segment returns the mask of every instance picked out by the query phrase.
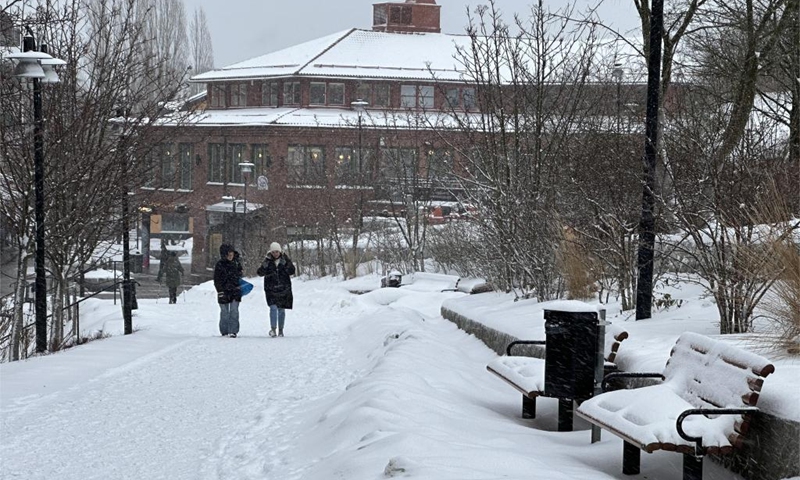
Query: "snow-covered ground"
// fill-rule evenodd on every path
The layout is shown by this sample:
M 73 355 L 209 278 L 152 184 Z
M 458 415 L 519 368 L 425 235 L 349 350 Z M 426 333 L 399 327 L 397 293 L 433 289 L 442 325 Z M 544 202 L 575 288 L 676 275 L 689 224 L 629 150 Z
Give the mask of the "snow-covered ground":
M 541 399 L 536 421 L 519 419 L 520 396 L 484 369 L 495 353 L 438 315 L 443 301 L 472 301 L 474 316 L 502 303 L 493 293 L 469 297 L 459 292 L 440 292 L 440 284 L 421 282 L 398 289 L 382 289 L 358 296 L 349 293 L 342 282 L 331 280 L 295 281 L 295 309 L 287 314 L 286 338 L 267 338 L 268 320 L 260 279 L 252 279 L 257 289 L 242 302 L 240 336 L 234 340 L 217 335 L 218 308 L 209 282 L 183 293 L 175 306 L 161 300 L 140 300 L 134 319 L 135 334 L 123 337 L 119 308 L 110 301 L 88 301 L 82 311 L 84 330 L 101 329 L 114 336 L 53 355 L 0 365 L 0 479 L 256 479 L 305 480 L 404 478 L 440 480 L 499 479 L 621 479 L 621 440 L 607 433 L 599 444 L 590 444 L 588 426 L 578 421 L 576 432 L 556 432 L 556 401 Z M 686 325 L 702 330 L 709 319 L 694 309 L 685 324 L 669 324 L 668 319 L 654 318 L 653 341 L 644 327 L 631 328 L 631 343 L 639 335 L 635 357 L 663 363 L 664 338 L 675 335 Z M 664 452 L 642 456 L 642 479 L 679 479 L 682 456 Z M 708 480 L 739 478 L 710 462 L 704 462 Z M 517 327 L 539 314 L 530 304 L 517 321 Z M 359 280 L 365 285 L 376 285 L 377 278 Z M 488 314 L 488 322 L 500 321 Z

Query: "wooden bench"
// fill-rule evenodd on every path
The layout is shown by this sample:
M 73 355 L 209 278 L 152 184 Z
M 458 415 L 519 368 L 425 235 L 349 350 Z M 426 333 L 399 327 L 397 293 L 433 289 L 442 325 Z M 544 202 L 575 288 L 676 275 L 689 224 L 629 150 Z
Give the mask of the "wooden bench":
M 522 418 L 536 418 L 536 397 L 545 396 L 545 359 L 528 356 L 512 356 L 512 348 L 523 345 L 545 345 L 546 341 L 534 340 L 518 340 L 510 343 L 507 347 L 505 356 L 500 356 L 487 365 L 487 370 L 496 375 L 520 392 L 522 396 Z M 628 333 L 611 325 L 607 325 L 605 334 L 604 345 L 605 374 L 616 371 L 615 358 L 621 342 L 628 337 Z M 571 417 L 572 399 L 560 399 L 559 412 L 559 430 L 571 430 Z M 563 418 L 563 412 L 567 407 L 569 411 L 569 418 Z M 569 422 L 569 428 L 561 427 L 565 422 Z M 569 407 L 561 404 L 565 402 L 569 402 Z
M 592 423 L 615 434 L 623 439 L 623 474 L 639 474 L 641 449 L 650 454 L 657 450 L 674 451 L 683 454 L 683 480 L 702 480 L 702 461 L 705 454 L 727 454 L 742 444 L 765 377 L 774 371 L 774 366 L 760 356 L 695 333 L 685 333 L 680 336 L 672 350 L 663 373 L 612 373 L 604 379 L 604 386 L 611 378 L 632 377 L 659 377 L 664 380 L 660 384 L 634 389 L 619 390 L 600 394 L 581 404 L 576 413 Z

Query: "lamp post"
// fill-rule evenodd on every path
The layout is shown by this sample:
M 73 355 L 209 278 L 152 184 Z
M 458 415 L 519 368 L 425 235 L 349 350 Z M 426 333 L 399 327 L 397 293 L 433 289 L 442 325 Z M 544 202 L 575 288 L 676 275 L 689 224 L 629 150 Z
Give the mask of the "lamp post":
M 618 132 L 619 134 L 621 119 L 621 83 L 624 76 L 624 70 L 620 63 L 615 63 L 614 68 L 612 72 L 612 77 L 616 83 L 616 104 L 617 126 Z
M 34 36 L 25 36 L 23 40 L 23 48 L 21 53 L 5 55 L 5 57 L 18 62 L 13 75 L 22 79 L 32 80 L 33 103 L 34 188 L 35 194 L 34 210 L 35 226 L 35 313 L 36 351 L 40 353 L 47 351 L 47 291 L 45 265 L 45 235 L 44 186 L 44 156 L 43 125 L 41 95 L 41 83 L 57 83 L 59 79 L 53 68 L 56 65 L 62 65 L 66 63 L 47 54 L 47 45 L 41 45 L 41 50 L 37 51 Z
M 244 200 L 243 219 L 242 242 L 242 256 L 245 257 L 246 247 L 247 213 L 247 185 L 249 181 L 249 175 L 253 170 L 254 164 L 249 162 L 243 162 L 238 164 L 242 171 L 244 187 Z
M 351 102 L 351 107 L 357 112 L 358 116 L 358 158 L 359 172 L 361 171 L 362 159 L 362 120 L 363 114 L 366 108 L 369 104 L 368 102 L 360 98 L 355 101 Z

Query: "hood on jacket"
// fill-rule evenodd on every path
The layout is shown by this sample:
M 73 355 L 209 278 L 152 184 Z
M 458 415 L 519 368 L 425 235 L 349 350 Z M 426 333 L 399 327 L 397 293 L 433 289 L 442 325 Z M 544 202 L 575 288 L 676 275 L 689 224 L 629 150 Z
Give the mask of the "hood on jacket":
M 223 244 L 219 246 L 220 257 L 225 260 L 228 254 L 229 253 L 234 251 L 234 250 L 232 246 L 228 244 Z

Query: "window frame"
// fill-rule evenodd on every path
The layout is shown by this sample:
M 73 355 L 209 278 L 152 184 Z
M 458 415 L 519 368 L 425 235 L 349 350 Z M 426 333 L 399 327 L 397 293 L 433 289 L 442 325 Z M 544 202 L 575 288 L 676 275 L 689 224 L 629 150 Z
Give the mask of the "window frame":
M 207 183 L 220 184 L 224 184 L 226 167 L 225 168 L 226 146 L 224 143 L 207 143 L 208 157 Z
M 247 97 L 248 87 L 247 83 L 235 83 L 230 85 L 230 107 L 238 108 L 247 107 L 248 105 Z
M 294 186 L 306 185 L 321 186 L 326 185 L 325 154 L 325 147 L 321 145 L 299 145 L 296 144 L 288 146 L 286 159 L 287 177 L 287 185 Z M 313 157 L 315 153 L 318 157 Z
M 179 170 L 178 177 L 178 188 L 182 190 L 193 190 L 193 144 L 189 143 L 178 143 L 178 164 Z
M 279 92 L 279 86 L 278 82 L 274 81 L 263 81 L 261 87 L 262 88 L 261 95 L 261 102 L 262 106 L 278 106 Z
M 210 87 L 211 98 L 210 101 L 210 107 L 215 108 L 227 108 L 227 84 L 220 84 L 212 83 Z
M 228 183 L 232 184 L 243 185 L 244 183 L 243 177 L 239 163 L 244 162 L 244 152 L 247 144 L 233 143 L 227 144 L 227 160 L 228 164 L 227 168 L 228 174 Z
M 251 177 L 251 185 L 260 175 L 266 175 L 267 171 L 272 166 L 272 158 L 269 149 L 269 144 L 251 144 L 250 161 L 255 165 L 253 174 Z M 261 156 L 257 156 L 260 151 Z
M 173 143 L 164 143 L 159 146 L 159 170 L 158 179 L 159 189 L 164 190 L 175 190 L 176 172 L 176 163 L 175 158 L 172 154 L 173 147 Z
M 283 83 L 283 105 L 288 105 L 295 106 L 300 105 L 302 100 L 301 91 L 301 85 L 299 81 L 287 81 Z M 290 101 L 286 100 L 291 96 Z

